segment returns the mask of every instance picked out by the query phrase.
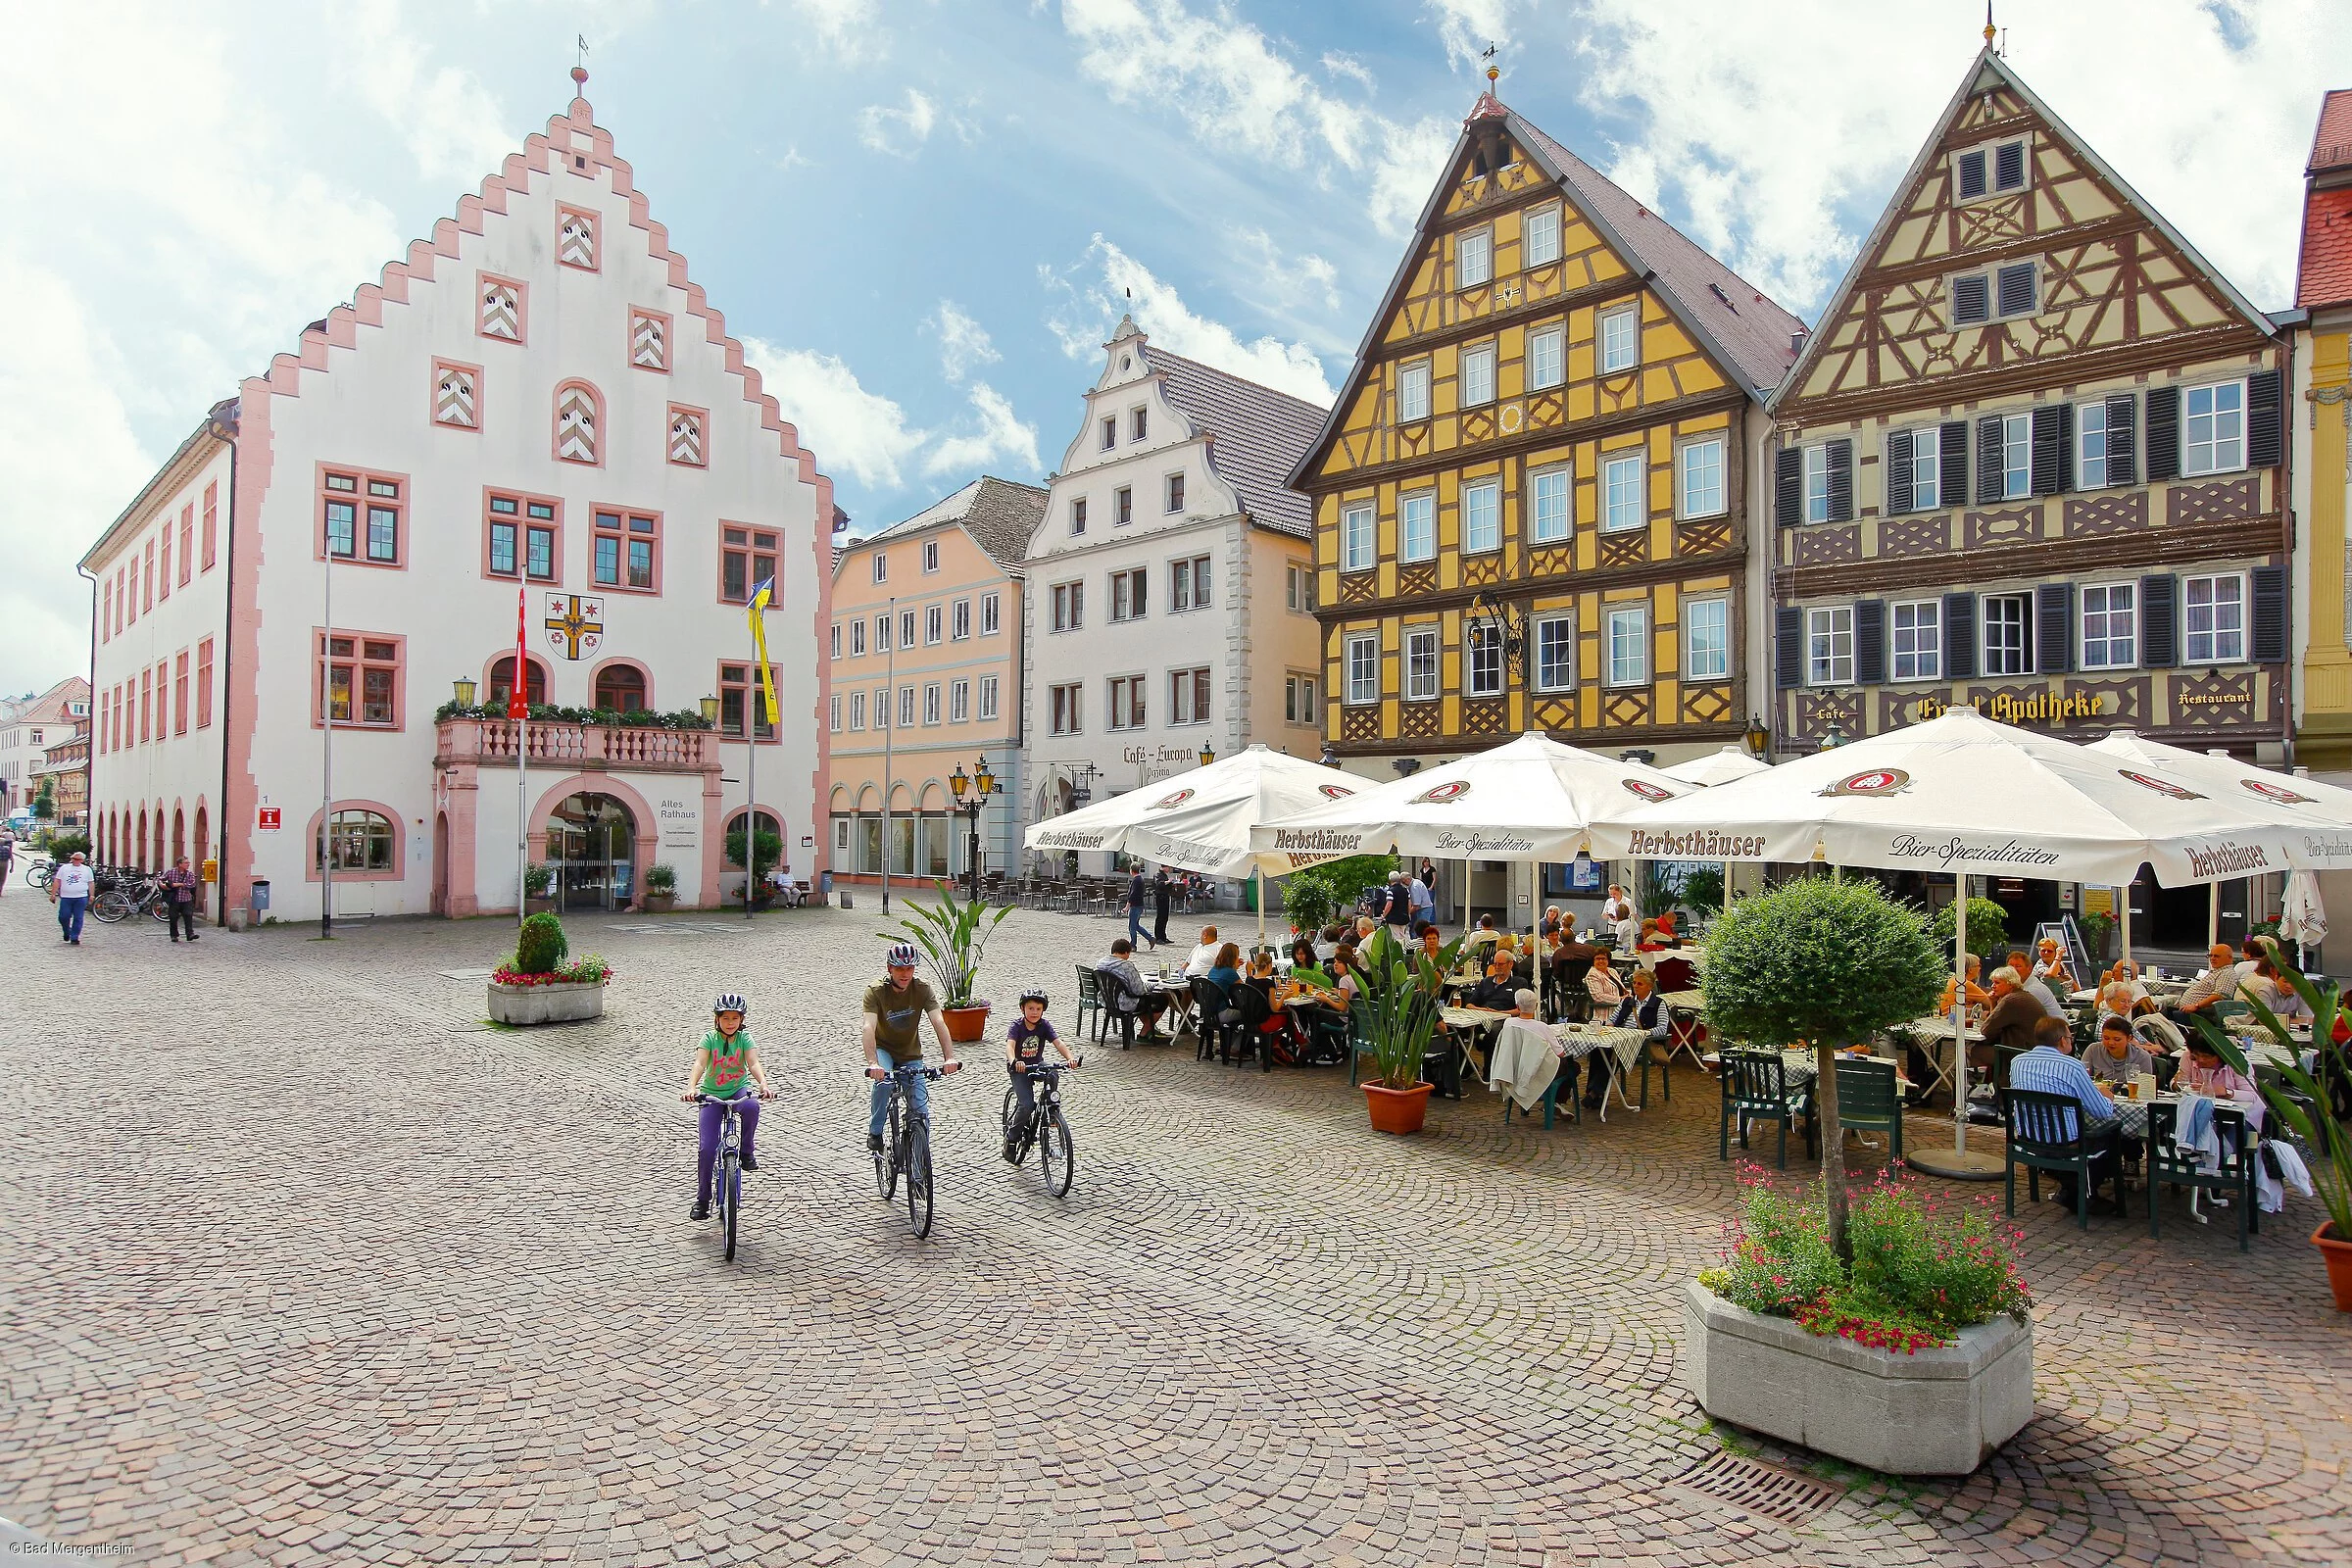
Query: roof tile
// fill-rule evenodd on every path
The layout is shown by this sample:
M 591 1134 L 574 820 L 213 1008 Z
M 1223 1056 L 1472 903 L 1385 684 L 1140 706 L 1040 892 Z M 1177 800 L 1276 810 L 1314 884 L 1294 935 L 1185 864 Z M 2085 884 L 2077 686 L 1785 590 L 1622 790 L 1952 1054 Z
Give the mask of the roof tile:
M 1300 538 L 1312 538 L 1312 510 L 1307 497 L 1288 487 L 1287 478 L 1320 433 L 1327 409 L 1148 344 L 1144 349 L 1150 365 L 1162 375 L 1169 400 L 1209 438 L 1209 460 L 1218 474 L 1234 487 L 1244 510 L 1260 525 Z
M 2296 305 L 2307 310 L 2352 302 L 2352 185 L 2310 191 L 2306 200 L 2297 286 Z

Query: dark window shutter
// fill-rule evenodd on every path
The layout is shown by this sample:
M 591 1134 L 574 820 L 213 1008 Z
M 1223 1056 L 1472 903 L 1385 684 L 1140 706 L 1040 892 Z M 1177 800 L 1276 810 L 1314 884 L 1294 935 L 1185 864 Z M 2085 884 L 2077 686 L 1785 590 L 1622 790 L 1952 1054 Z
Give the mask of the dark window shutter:
M 2261 566 L 2252 571 L 2251 659 L 2257 662 L 2283 662 L 2289 657 L 2287 580 L 2286 567 Z
M 2034 410 L 2032 471 L 2032 492 L 2036 495 L 2056 495 L 2072 488 L 2073 410 L 2072 405 L 2060 404 L 2040 407 Z
M 1975 496 L 1980 505 L 2004 499 L 2004 463 L 2003 418 L 1998 416 L 1981 417 L 1977 422 L 1977 480 Z
M 1913 479 L 1913 436 L 1909 430 L 1887 434 L 1883 449 L 1883 466 L 1886 515 L 1896 515 L 1911 513 L 1915 509 Z
M 2001 267 L 1996 272 L 1998 313 L 2005 318 L 2036 314 L 2037 308 L 2035 263 L 2022 262 Z
M 1777 687 L 1788 689 L 1799 686 L 1802 680 L 1803 651 L 1802 610 L 1794 606 L 1776 607 L 1775 667 Z
M 1840 522 L 1852 520 L 1853 514 L 1853 446 L 1851 439 L 1837 439 L 1826 443 L 1829 492 L 1828 503 L 1829 520 Z
M 1984 195 L 1986 189 L 1986 158 L 1984 150 L 1979 149 L 1963 153 L 1955 160 L 1959 199 L 1968 200 Z
M 2144 441 L 2146 479 L 2151 482 L 2174 479 L 2180 477 L 2180 389 L 2176 386 L 2150 387 L 2146 395 Z
M 1883 600 L 1863 600 L 1854 605 L 1854 671 L 1857 684 L 1876 685 L 1886 680 L 1886 607 Z
M 2009 142 L 1995 148 L 1994 188 L 2003 192 L 2021 188 L 2025 182 L 2025 144 L 2021 142 Z
M 1784 448 L 1776 454 L 1774 514 L 1776 524 L 1784 527 L 1797 525 L 1802 519 L 1802 451 L 1798 448 Z
M 1953 326 L 1986 322 L 1990 317 L 1991 302 L 1989 282 L 1985 274 L 1978 273 L 1952 277 L 1949 284 L 1949 308 Z
M 1975 598 L 1971 593 L 1946 593 L 1942 601 L 1944 671 L 1946 678 L 1958 680 L 1972 679 L 1976 676 Z
M 2140 664 L 2152 668 L 2174 667 L 2179 662 L 2177 601 L 2178 581 L 2172 574 L 2153 574 L 2140 578 Z
M 2281 372 L 2271 369 L 2257 372 L 2249 377 L 2247 390 L 2246 450 L 2249 466 L 2260 467 L 2278 465 L 2282 458 Z
M 2106 399 L 2107 434 L 2107 483 L 2110 487 L 2131 485 L 2137 482 L 2136 462 L 2136 400 L 2132 394 L 2122 394 Z
M 1968 453 L 1967 439 L 1968 425 L 1964 419 L 1944 422 L 1939 428 L 1939 480 L 1940 502 L 1943 507 L 1965 506 L 1967 502 Z
M 2072 583 L 2044 583 L 2037 587 L 2037 631 L 2038 670 L 2044 672 L 2063 672 L 2072 668 L 2074 587 Z

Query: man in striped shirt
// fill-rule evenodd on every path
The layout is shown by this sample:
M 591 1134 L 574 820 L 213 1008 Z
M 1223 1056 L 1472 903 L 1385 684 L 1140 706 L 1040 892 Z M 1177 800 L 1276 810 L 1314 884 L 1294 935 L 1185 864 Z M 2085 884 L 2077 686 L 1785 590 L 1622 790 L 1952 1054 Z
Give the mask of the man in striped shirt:
M 2093 1193 L 2106 1181 L 2121 1181 L 2117 1149 L 2120 1126 L 2112 1101 L 2074 1054 L 2071 1032 L 2063 1019 L 2044 1018 L 2035 1026 L 2034 1046 L 2014 1058 L 2009 1067 L 2008 1088 L 2066 1096 L 2076 1102 L 2084 1141 L 2091 1154 L 2090 1182 Z M 2069 1174 L 2055 1177 L 2059 1201 L 2071 1206 L 2075 1200 L 2074 1180 Z M 2124 1212 L 2122 1204 L 2093 1198 L 2088 1212 L 2119 1215 Z

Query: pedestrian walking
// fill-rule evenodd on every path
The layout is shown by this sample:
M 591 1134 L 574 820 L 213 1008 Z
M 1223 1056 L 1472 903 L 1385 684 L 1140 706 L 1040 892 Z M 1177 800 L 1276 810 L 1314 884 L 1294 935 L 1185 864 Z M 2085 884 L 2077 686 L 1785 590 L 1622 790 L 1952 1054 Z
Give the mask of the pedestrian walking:
M 1152 885 L 1154 920 L 1153 948 L 1165 944 L 1168 940 L 1166 929 L 1171 910 L 1171 905 L 1176 880 L 1164 864 L 1156 870 Z
M 173 943 L 180 942 L 183 928 L 186 940 L 192 943 L 198 939 L 194 925 L 193 914 L 199 883 L 198 879 L 190 868 L 189 858 L 182 855 L 163 877 L 168 899 L 168 913 Z
M 0 894 L 4 894 L 9 875 L 12 868 L 16 843 L 13 831 L 0 825 Z
M 58 868 L 51 884 L 51 898 L 56 905 L 64 942 L 79 946 L 84 919 L 94 887 L 94 878 L 83 852 L 75 851 L 67 863 Z
M 1436 923 L 1436 906 L 1431 880 L 1416 872 L 1407 884 L 1411 907 L 1411 916 L 1415 925 Z
M 1146 898 L 1146 883 L 1139 863 L 1132 871 L 1127 892 L 1127 906 L 1130 921 L 1129 941 L 1135 946 L 1152 940 L 1142 928 Z

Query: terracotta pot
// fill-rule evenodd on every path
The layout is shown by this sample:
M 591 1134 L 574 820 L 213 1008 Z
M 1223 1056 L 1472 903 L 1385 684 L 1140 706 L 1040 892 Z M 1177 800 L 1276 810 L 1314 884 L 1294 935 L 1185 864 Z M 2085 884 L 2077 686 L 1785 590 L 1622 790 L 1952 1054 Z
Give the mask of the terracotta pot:
M 2324 1221 L 2313 1234 L 2313 1242 L 2322 1251 L 2336 1308 L 2340 1311 L 2352 1312 L 2352 1240 L 2337 1239 L 2328 1234 L 2332 1227 L 2332 1221 Z
M 1419 1132 L 1424 1125 L 1427 1103 L 1434 1086 L 1424 1082 L 1403 1090 L 1393 1089 L 1377 1083 L 1366 1083 L 1360 1086 L 1366 1096 L 1372 1127 L 1377 1133 L 1409 1134 Z
M 981 1040 L 985 1032 L 987 1019 L 991 1009 L 985 1005 L 943 1008 L 951 1040 L 957 1044 L 972 1044 Z
M 676 901 L 675 893 L 655 893 L 649 892 L 641 896 L 639 903 L 640 909 L 645 912 L 667 912 L 674 908 Z

